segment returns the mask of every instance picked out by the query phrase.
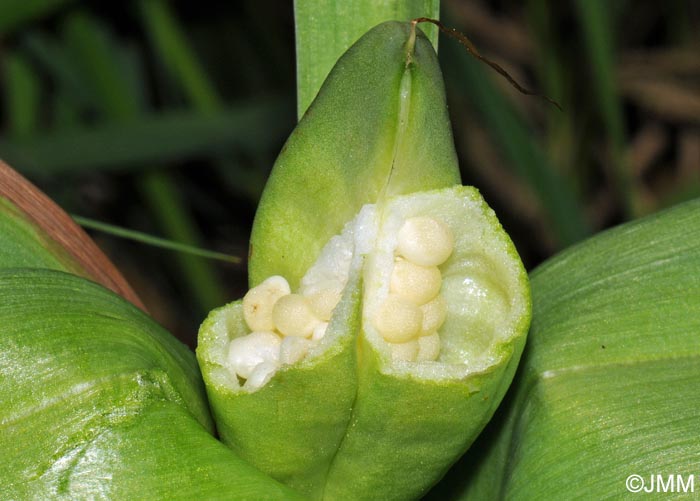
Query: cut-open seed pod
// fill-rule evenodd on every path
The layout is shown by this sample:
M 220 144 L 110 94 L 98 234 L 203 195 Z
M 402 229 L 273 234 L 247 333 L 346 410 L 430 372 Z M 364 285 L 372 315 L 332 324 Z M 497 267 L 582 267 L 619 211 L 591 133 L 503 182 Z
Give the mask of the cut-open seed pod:
M 530 315 L 528 279 L 513 245 L 476 189 L 460 186 L 439 69 L 430 43 L 409 23 L 384 23 L 366 34 L 341 58 L 278 158 L 258 210 L 251 240 L 250 273 L 251 289 L 244 299 L 214 311 L 201 327 L 197 354 L 221 439 L 255 466 L 315 499 L 404 499 L 417 497 L 427 490 L 466 449 L 492 415 L 511 380 L 524 343 Z M 260 325 L 249 311 L 264 312 Z M 270 293 L 270 282 L 290 285 L 277 287 Z

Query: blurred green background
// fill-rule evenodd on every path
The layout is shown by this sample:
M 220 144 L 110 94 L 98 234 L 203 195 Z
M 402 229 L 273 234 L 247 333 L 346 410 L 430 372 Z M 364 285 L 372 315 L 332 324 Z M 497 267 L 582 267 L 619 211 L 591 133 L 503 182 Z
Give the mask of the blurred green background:
M 294 18 L 291 0 L 243 0 L 234 2 L 143 0 L 108 2 L 68 0 L 0 0 L 0 157 L 41 187 L 69 213 L 235 256 L 240 262 L 224 262 L 172 252 L 92 231 L 94 238 L 123 272 L 156 318 L 190 346 L 194 344 L 197 326 L 209 309 L 241 296 L 245 292 L 247 242 L 256 204 L 276 155 L 295 124 Z M 563 248 L 600 230 L 700 195 L 700 2 L 692 0 L 642 1 L 500 1 L 442 0 L 442 21 L 467 34 L 483 54 L 507 69 L 519 82 L 560 102 L 563 113 L 539 99 L 522 95 L 485 66 L 471 59 L 457 42 L 441 37 L 440 53 L 464 184 L 477 185 L 498 215 L 530 269 Z

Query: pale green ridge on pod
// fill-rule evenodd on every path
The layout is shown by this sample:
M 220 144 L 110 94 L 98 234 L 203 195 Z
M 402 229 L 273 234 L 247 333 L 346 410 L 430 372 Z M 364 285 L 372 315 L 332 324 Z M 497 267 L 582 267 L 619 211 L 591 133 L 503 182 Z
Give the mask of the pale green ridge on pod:
M 0 268 L 8 268 L 19 267 L 52 269 L 70 272 L 79 275 L 85 276 L 86 272 L 82 268 L 69 254 L 64 248 L 47 236 L 44 232 L 28 219 L 26 215 L 9 200 L 0 195 Z
M 252 393 L 240 388 L 226 365 L 227 350 L 231 340 L 249 333 L 243 317 L 241 300 L 211 312 L 200 329 L 197 352 L 209 398 L 221 439 L 244 459 L 273 477 L 316 499 L 321 499 L 329 467 L 347 428 L 357 387 L 356 360 L 357 333 L 360 327 L 361 288 L 359 272 L 355 270 L 320 343 L 300 362 L 280 368 L 266 385 Z
M 494 214 L 474 188 L 462 186 L 392 198 L 385 203 L 375 248 L 364 269 L 363 325 L 358 363 L 359 385 L 350 426 L 331 468 L 325 493 L 325 499 L 413 499 L 423 494 L 469 446 L 492 416 L 512 378 L 524 345 L 530 318 L 529 289 L 527 277 L 513 244 L 500 226 Z M 439 331 L 442 347 L 439 359 L 434 362 L 392 362 L 388 349 L 372 325 L 372 315 L 385 296 L 388 281 L 386 263 L 391 260 L 401 222 L 416 216 L 427 216 L 448 224 L 455 237 L 455 247 L 450 257 L 440 268 L 443 278 L 442 293 L 448 305 L 447 320 Z
M 410 23 L 388 22 L 375 27 L 362 37 L 339 59 L 310 107 L 288 140 L 276 162 L 258 208 L 251 237 L 249 269 L 251 287 L 274 275 L 283 275 L 295 291 L 300 279 L 316 259 L 325 243 L 359 212 L 362 206 L 389 196 L 449 186 L 460 183 L 458 167 L 445 100 L 442 78 L 435 53 L 430 43 L 418 29 L 414 44 L 409 43 Z
M 5 499 L 297 499 L 296 494 L 244 462 L 212 436 L 213 426 L 194 355 L 137 308 L 103 287 L 78 277 L 51 269 L 0 269 L 0 447 L 0 489 Z
M 690 498 L 689 478 L 694 476 L 694 493 L 698 492 L 700 403 L 700 200 L 696 200 L 602 233 L 552 258 L 532 273 L 533 323 L 517 379 L 503 405 L 476 444 L 436 488 L 432 499 L 487 499 L 526 500 L 547 498 L 560 493 L 571 499 L 618 499 L 627 495 L 626 479 L 631 475 L 640 475 L 643 484 L 634 478 L 629 487 L 649 489 L 636 495 Z M 656 474 L 661 476 L 668 490 L 662 493 Z M 669 475 L 675 490 L 670 492 Z

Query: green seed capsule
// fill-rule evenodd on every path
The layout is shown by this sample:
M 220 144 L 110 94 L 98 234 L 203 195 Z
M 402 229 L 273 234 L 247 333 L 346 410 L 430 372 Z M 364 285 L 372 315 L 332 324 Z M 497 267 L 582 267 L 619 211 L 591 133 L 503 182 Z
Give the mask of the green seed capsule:
M 459 177 L 436 57 L 428 41 L 411 24 L 391 22 L 380 25 L 366 34 L 341 58 L 279 156 L 260 203 L 252 232 L 249 268 L 251 286 L 258 286 L 273 276 L 282 276 L 293 293 L 277 300 L 272 315 L 276 330 L 309 343 L 303 347 L 281 344 L 281 366 L 264 385 L 253 388 L 234 380 L 221 352 L 235 340 L 251 335 L 239 301 L 214 311 L 201 327 L 197 352 L 221 439 L 256 467 L 315 499 L 409 499 L 422 495 L 467 448 L 490 417 L 510 382 L 523 346 L 529 320 L 528 279 L 512 244 L 476 190 L 459 186 Z

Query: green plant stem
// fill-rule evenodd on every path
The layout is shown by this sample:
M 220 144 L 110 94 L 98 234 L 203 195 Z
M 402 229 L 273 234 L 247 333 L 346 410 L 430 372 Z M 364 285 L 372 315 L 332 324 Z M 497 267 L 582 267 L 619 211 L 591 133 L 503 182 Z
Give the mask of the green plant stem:
M 373 0 L 336 1 L 320 0 L 297 0 L 294 2 L 297 58 L 297 102 L 298 118 L 302 116 L 316 95 L 321 85 L 338 58 L 362 35 L 372 27 L 384 21 L 392 20 L 407 21 L 420 17 L 439 18 L 439 0 L 391 0 L 380 2 Z M 421 26 L 437 50 L 437 29 L 434 25 Z
M 193 247 L 188 245 L 157 237 L 141 232 L 105 223 L 76 215 L 72 215 L 73 220 L 84 228 L 93 230 L 117 237 L 141 243 L 147 245 L 173 251 L 221 261 L 235 264 L 239 264 L 243 261 L 240 257 Z

